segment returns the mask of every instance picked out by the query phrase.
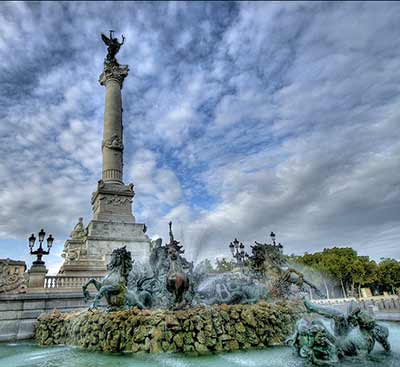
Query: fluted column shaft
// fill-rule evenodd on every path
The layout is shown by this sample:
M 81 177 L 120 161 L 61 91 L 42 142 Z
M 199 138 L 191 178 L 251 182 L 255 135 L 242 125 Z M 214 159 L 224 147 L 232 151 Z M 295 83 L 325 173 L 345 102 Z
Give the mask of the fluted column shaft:
M 105 103 L 104 122 L 102 149 L 103 162 L 102 163 L 102 179 L 104 182 L 123 183 L 123 141 L 122 118 L 122 104 L 121 91 L 124 79 L 128 74 L 128 67 L 117 65 L 106 65 L 103 72 L 100 77 L 99 82 L 106 87 Z

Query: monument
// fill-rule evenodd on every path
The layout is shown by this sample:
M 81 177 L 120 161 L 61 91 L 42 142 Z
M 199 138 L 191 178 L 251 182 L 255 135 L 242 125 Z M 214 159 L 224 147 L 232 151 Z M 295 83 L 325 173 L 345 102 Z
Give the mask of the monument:
M 71 234 L 71 238 L 66 241 L 62 255 L 65 260 L 59 271 L 59 275 L 74 275 L 87 276 L 104 275 L 113 250 L 124 246 L 131 252 L 135 259 L 147 259 L 149 255 L 150 240 L 146 233 L 146 225 L 137 223 L 131 209 L 134 195 L 133 184 L 125 185 L 123 181 L 123 155 L 124 147 L 123 143 L 122 104 L 121 91 L 124 80 L 128 75 L 129 69 L 127 65 L 120 65 L 115 57 L 124 42 L 123 35 L 121 44 L 113 35 L 113 30 L 108 37 L 102 34 L 102 38 L 108 49 L 108 53 L 104 61 L 104 69 L 99 78 L 99 84 L 106 87 L 105 100 L 104 125 L 102 147 L 102 174 L 91 200 L 93 214 L 93 218 L 85 229 L 82 218 L 80 218 Z

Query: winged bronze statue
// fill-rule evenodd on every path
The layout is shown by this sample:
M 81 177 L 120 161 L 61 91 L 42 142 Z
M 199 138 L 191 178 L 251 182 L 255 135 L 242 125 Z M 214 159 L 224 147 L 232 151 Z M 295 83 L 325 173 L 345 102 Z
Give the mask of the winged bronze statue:
M 115 56 L 119 51 L 120 47 L 123 45 L 125 38 L 122 34 L 122 42 L 120 43 L 116 37 L 114 39 L 113 35 L 114 31 L 110 29 L 109 34 L 110 32 L 109 37 L 108 37 L 102 33 L 101 34 L 102 39 L 105 44 L 107 45 L 108 53 L 106 58 L 106 62 L 109 63 L 117 63 Z

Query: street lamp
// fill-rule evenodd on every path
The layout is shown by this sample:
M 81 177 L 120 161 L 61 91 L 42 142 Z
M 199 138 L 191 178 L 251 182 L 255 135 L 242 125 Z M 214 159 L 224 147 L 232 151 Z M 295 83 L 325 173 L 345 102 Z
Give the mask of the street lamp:
M 276 244 L 275 239 L 276 236 L 274 232 L 271 232 L 270 236 L 271 236 L 273 246 L 274 245 Z
M 246 255 L 244 250 L 245 246 L 235 238 L 233 242 L 230 242 L 229 248 L 230 248 L 232 255 L 236 260 L 237 264 L 241 267 L 243 266 Z
M 48 255 L 53 244 L 54 239 L 51 234 L 48 237 L 46 241 L 47 241 L 47 250 L 44 250 L 42 246 L 46 233 L 42 228 L 38 234 L 39 244 L 39 246 L 37 250 L 33 250 L 35 244 L 36 238 L 33 233 L 28 239 L 30 252 L 31 255 L 36 255 L 37 257 L 36 261 L 33 262 L 33 265 L 42 265 L 46 264 L 42 260 L 42 256 L 44 255 Z

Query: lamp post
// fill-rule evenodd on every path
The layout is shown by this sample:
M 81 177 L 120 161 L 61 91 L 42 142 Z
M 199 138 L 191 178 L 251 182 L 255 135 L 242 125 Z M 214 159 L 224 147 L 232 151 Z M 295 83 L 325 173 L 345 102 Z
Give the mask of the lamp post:
M 274 232 L 271 232 L 270 236 L 272 240 L 272 244 L 275 245 L 276 245 L 276 239 L 275 241 L 276 236 Z
M 245 247 L 242 242 L 239 242 L 236 237 L 232 243 L 231 241 L 229 247 L 233 256 L 236 260 L 238 266 L 243 270 L 244 260 L 247 254 L 245 253 L 244 249 Z
M 39 246 L 35 251 L 34 249 L 36 238 L 33 233 L 29 238 L 28 242 L 30 254 L 36 256 L 36 260 L 32 264 L 31 268 L 28 272 L 29 276 L 28 288 L 44 288 L 45 277 L 48 270 L 46 269 L 45 262 L 41 259 L 45 255 L 49 255 L 54 239 L 51 234 L 50 234 L 46 240 L 47 244 L 47 251 L 43 247 L 43 243 L 46 235 L 45 230 L 41 229 L 38 235 Z
M 43 265 L 45 264 L 43 260 L 42 259 L 43 255 L 49 255 L 54 239 L 51 234 L 48 236 L 47 241 L 47 251 L 43 249 L 42 245 L 46 234 L 42 228 L 38 234 L 39 244 L 39 246 L 37 250 L 33 250 L 35 244 L 36 238 L 32 232 L 32 235 L 28 238 L 29 243 L 30 253 L 32 255 L 36 255 L 37 257 L 36 261 L 33 262 L 34 265 Z

